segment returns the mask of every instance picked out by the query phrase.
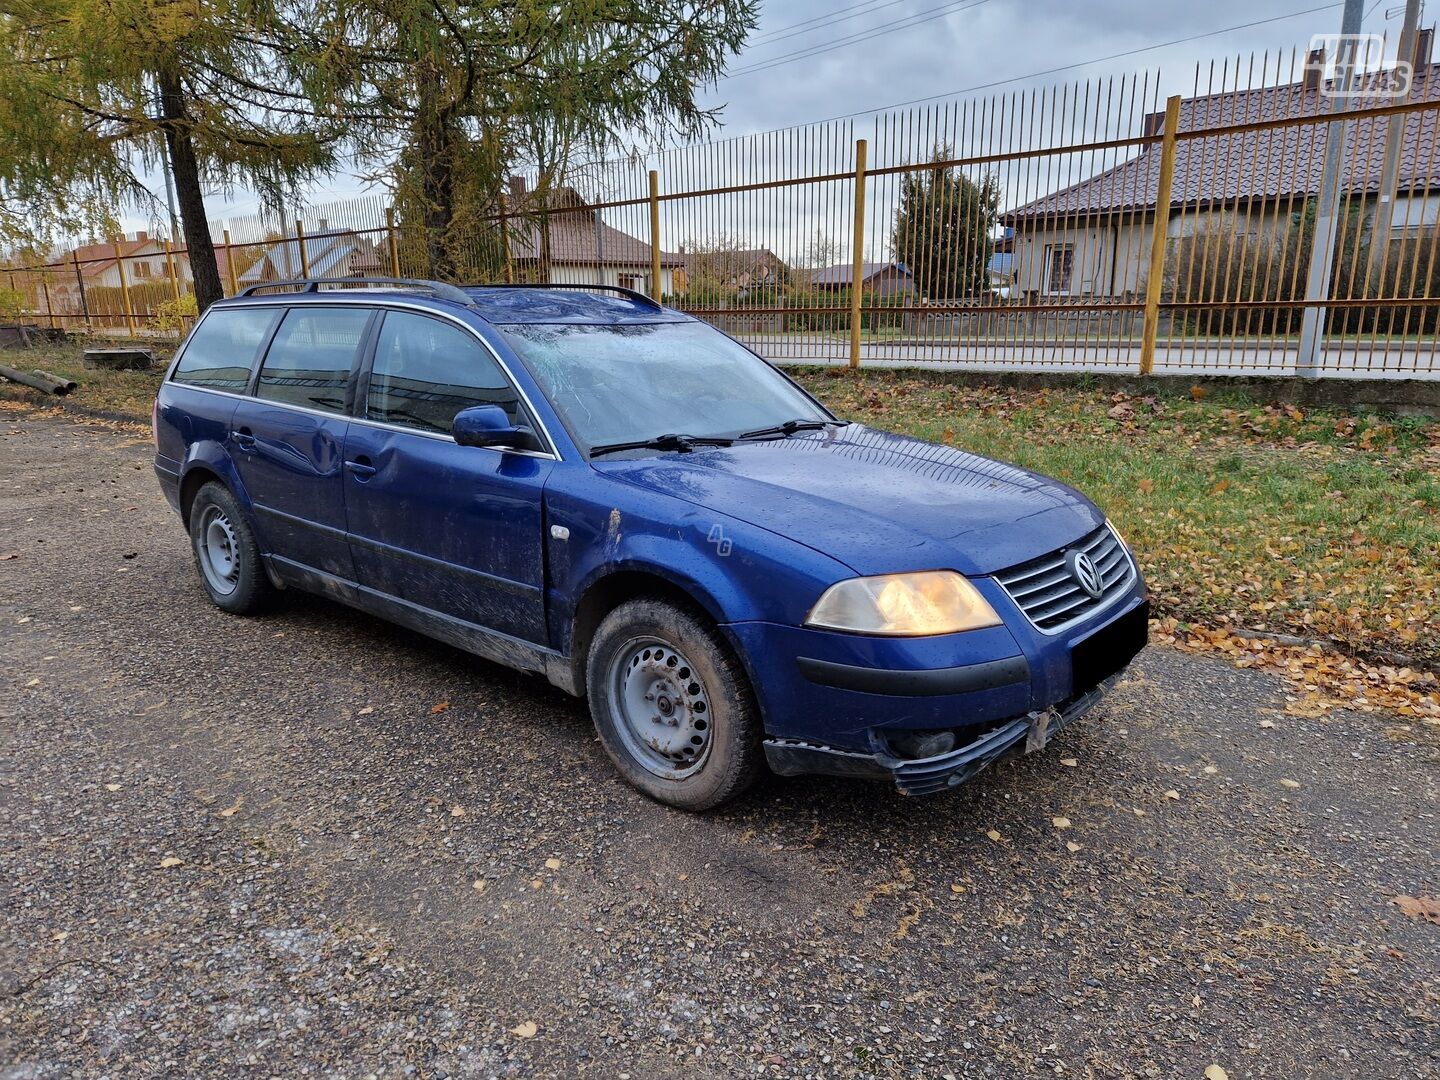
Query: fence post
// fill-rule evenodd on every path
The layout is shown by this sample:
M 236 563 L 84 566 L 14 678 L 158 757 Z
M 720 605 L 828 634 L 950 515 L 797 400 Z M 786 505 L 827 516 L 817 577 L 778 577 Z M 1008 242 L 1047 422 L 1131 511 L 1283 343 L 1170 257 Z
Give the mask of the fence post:
M 658 303 L 662 301 L 660 238 L 659 181 L 658 170 L 649 170 L 650 241 L 651 247 L 651 296 Z
M 231 235 L 229 229 L 223 229 L 222 233 L 223 241 L 226 254 L 227 272 L 232 296 L 238 295 L 239 291 Z
M 82 312 L 87 329 L 91 327 L 91 321 L 84 281 L 77 250 L 72 249 L 71 254 Z
M 1158 332 L 1159 306 L 1162 291 L 1178 126 L 1181 97 L 1177 95 L 1167 99 L 1161 147 L 1160 170 L 1152 231 L 1152 239 L 1147 280 L 1140 365 L 1140 375 L 1152 375 Z
M 166 267 L 172 290 L 173 297 L 177 305 L 177 318 L 178 316 L 178 305 L 181 298 L 181 292 L 172 243 L 167 240 L 163 243 L 166 260 Z
M 864 243 L 864 213 L 868 142 L 864 138 L 856 142 L 852 287 L 851 299 L 849 368 L 859 368 L 861 340 Z
M 387 207 L 385 213 L 391 276 L 398 278 L 402 276 L 401 272 L 395 221 L 394 207 Z
M 56 328 L 56 321 L 54 309 L 48 284 L 48 269 L 41 269 L 41 288 L 44 299 L 50 327 L 52 330 Z
M 127 277 L 124 266 L 121 246 L 118 240 L 114 240 L 113 245 L 121 289 L 122 301 L 128 333 L 131 337 L 136 336 L 136 326 Z
M 300 219 L 296 219 L 295 226 L 301 273 L 302 278 L 309 278 L 309 269 L 308 252 L 304 230 L 303 223 Z

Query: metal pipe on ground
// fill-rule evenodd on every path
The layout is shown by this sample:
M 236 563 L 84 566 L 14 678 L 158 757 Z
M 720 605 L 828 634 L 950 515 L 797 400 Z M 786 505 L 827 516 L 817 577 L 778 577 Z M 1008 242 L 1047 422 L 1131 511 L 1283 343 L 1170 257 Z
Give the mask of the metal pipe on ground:
M 19 370 L 0 365 L 0 375 L 13 382 L 31 387 L 44 393 L 62 396 L 68 392 L 64 382 L 57 380 L 47 379 L 37 374 L 26 373 Z
M 39 369 L 32 369 L 32 373 L 42 378 L 50 380 L 64 387 L 64 392 L 69 393 L 74 392 L 78 387 L 78 383 L 73 380 L 67 379 Z

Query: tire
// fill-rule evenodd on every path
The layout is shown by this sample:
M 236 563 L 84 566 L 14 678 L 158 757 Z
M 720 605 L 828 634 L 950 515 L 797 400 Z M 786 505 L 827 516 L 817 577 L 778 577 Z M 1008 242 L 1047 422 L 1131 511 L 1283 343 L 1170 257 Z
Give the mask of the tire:
M 604 748 L 628 783 L 660 802 L 689 811 L 707 811 L 730 801 L 747 789 L 764 771 L 761 718 L 751 688 L 738 659 L 711 625 L 693 613 L 657 599 L 635 599 L 619 606 L 603 619 L 595 634 L 586 662 L 586 687 L 592 715 Z
M 192 502 L 189 516 L 191 545 L 201 582 L 212 602 L 223 610 L 236 614 L 251 614 L 262 610 L 275 591 L 266 574 L 254 534 L 245 515 L 231 494 L 222 484 L 212 481 L 201 487 Z

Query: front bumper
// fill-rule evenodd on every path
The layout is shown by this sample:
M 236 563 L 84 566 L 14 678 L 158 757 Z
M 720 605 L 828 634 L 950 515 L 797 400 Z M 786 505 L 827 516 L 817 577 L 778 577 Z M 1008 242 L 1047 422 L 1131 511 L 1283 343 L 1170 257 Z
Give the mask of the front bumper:
M 1005 721 L 985 730 L 970 743 L 940 755 L 917 759 L 900 759 L 884 753 L 863 753 L 783 738 L 766 740 L 763 747 L 771 770 L 781 776 L 816 774 L 863 778 L 892 779 L 901 794 L 935 794 L 964 783 L 992 763 L 1014 754 L 1042 749 L 1052 736 L 1089 712 L 1124 675 L 1124 667 L 1084 693 L 1051 709 L 1034 712 Z

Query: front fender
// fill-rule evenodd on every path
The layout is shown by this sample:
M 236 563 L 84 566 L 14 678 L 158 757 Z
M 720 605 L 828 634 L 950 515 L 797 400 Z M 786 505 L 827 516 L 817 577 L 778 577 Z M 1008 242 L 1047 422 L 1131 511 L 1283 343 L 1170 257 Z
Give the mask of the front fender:
M 587 475 L 555 476 L 547 490 L 547 549 L 548 609 L 552 644 L 564 653 L 569 651 L 571 625 L 583 597 L 607 576 L 626 572 L 646 573 L 684 591 L 719 624 L 757 620 L 798 624 L 826 586 L 851 572 L 836 560 L 763 529 L 702 508 L 684 500 L 612 481 L 586 469 Z

